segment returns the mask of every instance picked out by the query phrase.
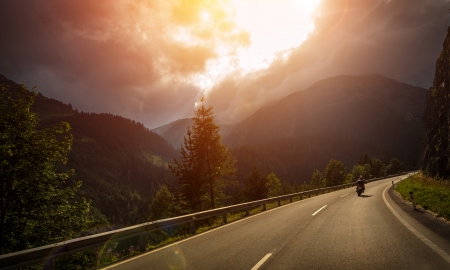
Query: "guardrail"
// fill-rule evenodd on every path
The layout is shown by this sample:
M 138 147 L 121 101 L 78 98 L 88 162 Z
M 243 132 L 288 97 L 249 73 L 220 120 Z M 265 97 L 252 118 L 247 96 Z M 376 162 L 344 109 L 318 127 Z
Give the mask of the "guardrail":
M 248 217 L 250 209 L 262 206 L 264 212 L 268 203 L 278 202 L 278 206 L 281 206 L 281 201 L 289 199 L 291 204 L 295 196 L 302 200 L 303 196 L 307 196 L 323 194 L 327 191 L 331 192 L 340 189 L 355 186 L 354 183 L 322 188 L 269 198 L 210 210 L 177 217 L 154 221 L 111 231 L 61 242 L 44 246 L 2 255 L 0 255 L 0 269 L 14 269 L 35 264 L 40 263 L 47 259 L 50 263 L 46 269 L 52 269 L 52 260 L 56 258 L 73 254 L 77 252 L 83 251 L 100 246 L 113 239 L 117 241 L 129 238 L 135 236 L 139 236 L 140 251 L 145 253 L 146 244 L 144 238 L 145 234 L 151 231 L 168 228 L 177 225 L 189 223 L 191 233 L 195 235 L 195 221 L 216 217 L 222 215 L 224 223 L 227 223 L 227 213 L 241 211 L 245 211 Z M 370 182 L 406 174 L 402 173 L 385 177 L 367 180 Z

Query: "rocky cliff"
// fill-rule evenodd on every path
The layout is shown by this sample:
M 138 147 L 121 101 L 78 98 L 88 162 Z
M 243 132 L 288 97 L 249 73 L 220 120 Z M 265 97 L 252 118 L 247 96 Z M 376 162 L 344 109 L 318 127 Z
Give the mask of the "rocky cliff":
M 449 27 L 447 36 L 444 42 L 443 49 L 437 61 L 434 81 L 432 86 L 427 93 L 427 106 L 423 117 L 426 128 L 425 149 L 424 153 L 423 170 L 434 176 L 438 176 L 446 178 L 450 177 L 450 155 L 449 151 L 450 137 L 449 129 L 450 125 L 450 88 L 450 27 Z

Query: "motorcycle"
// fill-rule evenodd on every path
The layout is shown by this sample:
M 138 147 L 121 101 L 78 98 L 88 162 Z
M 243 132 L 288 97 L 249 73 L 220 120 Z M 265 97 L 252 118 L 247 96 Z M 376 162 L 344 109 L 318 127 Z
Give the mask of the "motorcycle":
M 356 189 L 356 193 L 357 191 L 358 196 L 361 196 L 362 192 L 363 194 L 364 188 L 364 184 L 362 183 L 358 183 Z

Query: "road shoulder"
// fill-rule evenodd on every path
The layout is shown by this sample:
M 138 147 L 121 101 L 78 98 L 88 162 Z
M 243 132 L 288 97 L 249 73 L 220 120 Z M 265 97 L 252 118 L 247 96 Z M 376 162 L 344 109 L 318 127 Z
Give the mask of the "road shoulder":
M 393 190 L 392 187 L 387 187 L 383 193 L 387 193 L 385 200 L 386 205 L 392 210 L 395 216 L 396 214 L 400 222 L 405 222 L 404 225 L 417 237 L 437 252 L 450 263 L 450 225 L 447 223 L 435 217 L 434 214 L 424 210 L 413 210 L 411 204 L 403 200 L 399 193 Z

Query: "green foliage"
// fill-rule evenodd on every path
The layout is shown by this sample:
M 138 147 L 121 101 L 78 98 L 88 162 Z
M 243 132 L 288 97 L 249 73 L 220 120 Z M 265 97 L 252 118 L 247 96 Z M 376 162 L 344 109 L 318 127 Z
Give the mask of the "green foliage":
M 269 193 L 266 183 L 267 183 L 267 179 L 256 166 L 254 166 L 251 173 L 248 175 L 246 179 L 244 193 L 248 201 L 251 201 L 263 199 L 268 197 L 268 191 Z
M 184 138 L 184 143 L 181 148 L 181 160 L 174 159 L 174 165 L 168 165 L 171 171 L 178 180 L 180 187 L 180 197 L 185 201 L 189 207 L 189 211 L 194 212 L 203 210 L 208 207 L 212 209 L 221 204 L 226 197 L 223 194 L 223 188 L 232 181 L 235 170 L 234 166 L 235 160 L 231 155 L 226 146 L 222 144 L 218 126 L 214 123 L 213 116 L 213 108 L 204 106 L 205 97 L 200 97 L 201 106 L 195 111 L 194 126 L 188 130 L 187 137 Z M 205 202 L 211 203 L 205 206 Z
M 340 161 L 333 159 L 331 159 L 326 167 L 325 172 L 326 185 L 328 186 L 332 186 L 339 185 L 343 183 L 344 183 L 346 177 L 345 173 L 346 169 L 345 164 Z
M 322 173 L 318 170 L 315 170 L 315 171 L 312 176 L 310 183 L 311 188 L 315 189 L 316 188 L 320 188 L 325 186 L 326 182 L 325 178 Z
M 435 179 L 427 176 L 421 173 L 418 173 L 403 180 L 396 185 L 396 189 L 404 199 L 410 201 L 410 196 L 409 192 L 413 192 L 416 203 L 425 209 L 429 210 L 437 214 L 437 216 L 447 218 L 445 219 L 450 219 L 450 185 L 448 181 Z
M 278 179 L 276 175 L 272 172 L 267 176 L 266 185 L 268 193 L 268 197 L 274 197 L 279 196 L 283 194 L 283 187 L 281 183 L 280 179 Z
M 404 165 L 399 159 L 395 158 L 393 159 L 391 159 L 389 163 L 386 167 L 386 173 L 387 175 L 391 175 L 403 172 L 405 170 Z
M 162 185 L 156 194 L 151 203 L 150 214 L 149 220 L 151 221 L 155 220 L 168 218 L 178 216 L 183 213 L 180 205 L 177 201 L 175 197 L 170 191 L 166 185 Z
M 29 91 L 21 84 L 15 97 L 6 87 L 2 86 L 0 92 L 0 200 L 1 208 L 0 233 L 1 237 L 0 250 L 2 254 L 61 241 L 72 238 L 96 224 L 90 212 L 90 202 L 83 198 L 77 198 L 75 195 L 81 185 L 80 181 L 72 186 L 67 186 L 67 181 L 74 170 L 61 171 L 57 169 L 67 163 L 67 156 L 72 146 L 72 135 L 68 132 L 71 127 L 65 122 L 51 128 L 38 130 L 38 120 L 36 116 L 30 109 L 37 94 Z
M 371 171 L 371 166 L 368 164 L 363 165 L 355 164 L 352 169 L 353 181 L 355 181 L 362 175 L 364 179 L 368 179 L 372 178 Z
M 372 160 L 371 171 L 371 175 L 376 178 L 383 177 L 386 175 L 386 165 L 380 160 L 376 158 L 373 158 Z
M 348 175 L 347 173 L 345 179 L 344 183 L 347 184 L 354 182 L 354 175 L 350 173 Z

